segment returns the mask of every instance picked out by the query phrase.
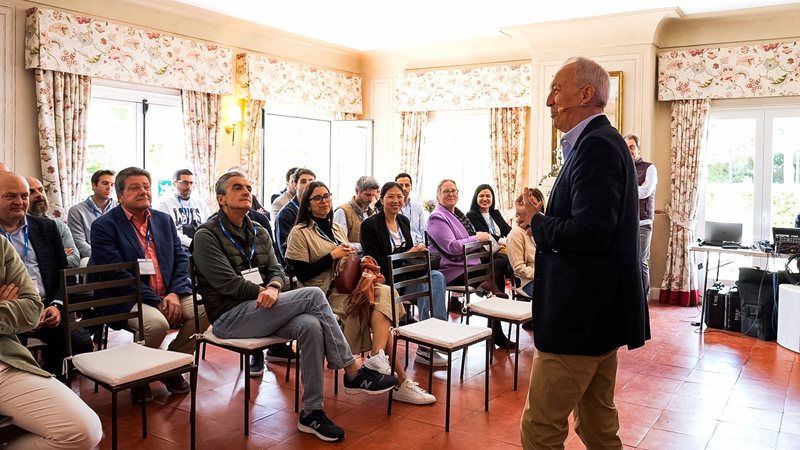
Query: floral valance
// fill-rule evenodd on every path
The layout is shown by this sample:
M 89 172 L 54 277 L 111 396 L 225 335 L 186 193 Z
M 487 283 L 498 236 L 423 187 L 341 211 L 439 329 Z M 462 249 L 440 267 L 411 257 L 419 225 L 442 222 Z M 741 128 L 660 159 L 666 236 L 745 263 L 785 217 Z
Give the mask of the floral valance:
M 64 12 L 33 7 L 27 11 L 25 45 L 25 64 L 28 69 L 38 68 L 99 78 L 117 80 L 142 84 L 220 94 L 228 94 L 233 92 L 231 60 L 232 54 L 231 49 L 217 45 L 107 22 Z
M 658 58 L 658 99 L 662 101 L 696 99 L 746 98 L 800 95 L 800 45 L 796 42 L 785 42 L 754 45 L 748 45 L 661 52 Z
M 243 53 L 236 56 L 236 72 L 237 96 L 265 101 L 269 104 L 301 105 L 321 110 L 358 114 L 362 114 L 362 79 L 357 75 L 289 62 L 261 55 Z
M 397 112 L 456 110 L 531 106 L 532 101 L 531 86 L 532 64 L 506 64 L 501 65 L 437 71 L 407 73 L 396 78 L 396 108 Z

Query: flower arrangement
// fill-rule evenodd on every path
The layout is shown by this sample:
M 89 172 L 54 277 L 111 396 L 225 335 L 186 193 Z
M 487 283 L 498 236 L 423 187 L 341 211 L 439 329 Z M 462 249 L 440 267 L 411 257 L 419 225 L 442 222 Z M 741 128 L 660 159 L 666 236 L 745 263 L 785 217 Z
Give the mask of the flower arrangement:
M 423 208 L 429 213 L 431 213 L 435 208 L 437 204 L 438 203 L 434 200 L 427 200 L 423 202 Z

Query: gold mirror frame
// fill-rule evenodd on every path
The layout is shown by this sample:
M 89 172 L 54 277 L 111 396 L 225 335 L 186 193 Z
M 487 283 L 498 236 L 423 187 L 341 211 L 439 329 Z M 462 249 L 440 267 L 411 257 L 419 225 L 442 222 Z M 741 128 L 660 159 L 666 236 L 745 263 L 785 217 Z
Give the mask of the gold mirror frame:
M 608 117 L 612 125 L 621 133 L 623 129 L 623 71 L 613 71 L 609 72 L 610 84 L 609 100 L 604 110 L 604 112 Z M 551 132 L 551 163 L 553 170 L 551 173 L 557 173 L 558 168 L 560 168 L 559 153 L 559 147 L 560 139 L 563 133 L 553 126 Z

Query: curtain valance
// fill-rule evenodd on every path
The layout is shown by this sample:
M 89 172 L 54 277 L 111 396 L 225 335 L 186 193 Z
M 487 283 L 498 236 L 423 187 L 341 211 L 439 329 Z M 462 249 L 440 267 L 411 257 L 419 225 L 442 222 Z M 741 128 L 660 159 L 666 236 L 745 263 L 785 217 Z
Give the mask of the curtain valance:
M 457 110 L 531 106 L 532 98 L 531 64 L 507 64 L 500 65 L 448 70 L 407 73 L 396 78 L 396 110 L 399 112 Z
M 281 60 L 261 55 L 244 53 L 236 55 L 236 75 L 237 97 L 262 100 L 269 104 L 275 103 L 289 105 L 305 106 L 321 110 L 358 114 L 362 114 L 362 81 L 360 76 Z
M 746 98 L 784 96 L 800 96 L 800 45 L 796 42 L 783 42 L 661 52 L 658 57 L 658 101 L 701 99 Z
M 28 69 L 41 69 L 135 83 L 218 94 L 229 94 L 233 92 L 232 71 L 232 49 L 213 44 L 103 21 L 60 11 L 38 8 L 32 8 L 27 11 L 25 45 L 25 64 Z

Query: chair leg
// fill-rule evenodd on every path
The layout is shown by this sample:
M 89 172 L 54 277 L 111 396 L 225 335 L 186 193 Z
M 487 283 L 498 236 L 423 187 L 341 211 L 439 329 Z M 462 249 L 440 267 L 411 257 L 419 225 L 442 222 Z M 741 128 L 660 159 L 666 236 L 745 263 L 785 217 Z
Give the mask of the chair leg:
M 244 435 L 247 436 L 249 435 L 249 409 L 250 387 L 250 367 L 249 363 L 244 365 L 245 374 L 244 381 L 245 394 L 244 401 Z M 245 354 L 241 354 L 241 359 L 245 358 Z
M 407 369 L 409 364 L 409 341 L 407 340 L 405 340 L 405 367 L 403 368 Z
M 292 363 L 293 358 L 290 356 L 287 360 L 287 364 L 285 376 L 285 382 L 288 383 L 290 378 L 290 374 Z M 299 364 L 299 360 L 295 363 Z
M 491 340 L 491 346 L 489 346 L 490 349 L 490 364 L 493 364 L 493 353 L 491 350 L 493 350 L 493 344 L 494 332 L 493 332 Z M 490 329 L 494 330 L 493 325 L 493 321 L 491 318 L 487 318 L 488 325 Z
M 147 410 L 146 406 L 147 404 L 146 399 L 143 399 L 141 409 L 142 409 L 141 413 L 142 419 L 142 434 L 143 438 L 147 438 Z M 145 387 L 149 385 L 145 384 Z
M 434 350 L 432 346 L 428 346 L 429 352 L 429 364 L 428 387 L 428 393 L 432 392 L 432 380 L 434 368 L 433 367 L 434 354 Z
M 490 339 L 487 343 L 487 347 L 485 361 L 485 372 L 484 370 L 485 378 L 485 411 L 488 412 L 489 410 L 489 375 L 490 365 L 489 360 L 491 352 Z
M 196 366 L 191 370 L 190 375 L 191 402 L 190 411 L 190 448 L 194 450 L 196 446 L 196 392 L 198 373 L 198 367 Z
M 206 356 L 206 349 L 207 345 L 206 342 L 203 342 L 202 357 L 203 360 L 205 360 Z
M 338 394 L 338 388 L 339 384 L 338 379 L 339 375 L 339 371 L 338 369 L 334 369 L 334 395 L 337 396 Z
M 111 395 L 112 393 L 112 450 L 116 450 L 118 446 L 118 408 L 117 401 L 118 403 L 117 391 L 112 390 Z
M 391 365 L 390 371 L 390 375 L 395 376 L 395 369 L 397 346 L 397 342 L 398 340 L 396 336 L 392 336 L 392 355 L 390 363 Z M 393 396 L 393 389 L 389 390 L 387 410 L 387 415 L 391 415 L 392 410 Z
M 452 362 L 452 352 L 448 352 L 448 367 L 447 376 L 446 399 L 446 414 L 445 431 L 449 433 L 450 413 L 451 389 L 451 382 L 452 374 L 451 376 Z M 462 360 L 462 375 L 463 373 L 463 366 L 464 362 Z M 463 381 L 463 375 L 462 378 Z
M 466 362 L 467 357 L 468 347 L 465 347 L 462 352 L 462 360 L 460 374 L 460 379 L 463 384 Z
M 294 395 L 295 399 L 295 413 L 299 413 L 299 390 L 300 376 L 299 372 L 300 370 L 300 366 L 301 350 L 298 341 L 296 355 L 297 353 L 297 360 L 295 364 L 295 391 Z M 287 382 L 288 380 L 288 371 L 287 373 Z
M 244 370 L 245 365 L 246 366 L 249 366 L 249 360 L 246 365 L 245 363 L 245 360 L 246 356 L 250 356 L 243 353 L 240 353 L 240 371 Z
M 516 391 L 518 382 L 518 374 L 519 352 L 520 330 L 521 324 L 517 322 L 516 327 L 516 338 L 515 349 L 514 372 L 514 383 L 513 390 Z

